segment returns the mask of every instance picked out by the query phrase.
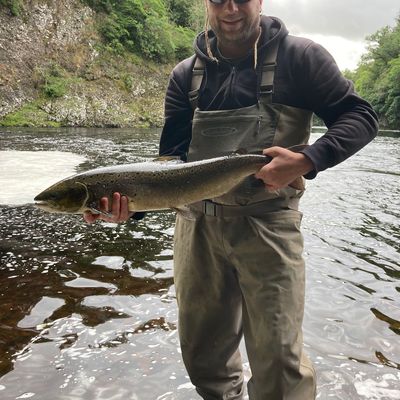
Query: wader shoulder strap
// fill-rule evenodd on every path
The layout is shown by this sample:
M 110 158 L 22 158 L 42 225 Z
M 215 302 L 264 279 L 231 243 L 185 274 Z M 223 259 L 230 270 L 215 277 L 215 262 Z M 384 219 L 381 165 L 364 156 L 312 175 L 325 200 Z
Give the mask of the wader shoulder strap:
M 274 44 L 271 48 L 267 53 L 263 63 L 262 70 L 260 86 L 260 99 L 263 103 L 272 104 L 272 96 L 274 92 L 274 77 L 277 64 L 277 56 L 279 48 L 279 42 Z
M 272 104 L 272 95 L 274 91 L 273 85 L 276 66 L 277 66 L 277 57 L 279 46 L 279 42 L 270 47 L 272 48 L 267 53 L 263 63 L 261 76 L 260 89 L 260 99 L 263 103 Z M 191 106 L 193 110 L 197 108 L 198 102 L 199 91 L 203 78 L 205 70 L 205 62 L 198 57 L 196 59 L 192 72 L 191 88 L 188 95 Z
M 202 82 L 205 69 L 205 65 L 203 60 L 202 60 L 198 57 L 196 57 L 196 59 L 192 72 L 191 88 L 188 95 L 189 95 L 189 99 L 191 106 L 193 110 L 197 108 L 199 92 L 200 87 Z

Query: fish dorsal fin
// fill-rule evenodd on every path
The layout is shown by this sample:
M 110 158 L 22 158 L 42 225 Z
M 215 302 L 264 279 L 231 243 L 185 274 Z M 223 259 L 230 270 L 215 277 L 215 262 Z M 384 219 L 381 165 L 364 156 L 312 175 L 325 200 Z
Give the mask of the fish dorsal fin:
M 262 150 L 257 150 L 249 151 L 245 148 L 240 148 L 231 153 L 233 155 L 260 155 L 262 154 Z
M 165 162 L 172 163 L 183 163 L 179 156 L 161 156 L 152 160 L 152 162 L 158 162 L 167 163 Z
M 297 190 L 299 190 L 304 191 L 305 189 L 304 178 L 302 177 L 298 177 L 292 182 L 287 186 L 289 186 Z

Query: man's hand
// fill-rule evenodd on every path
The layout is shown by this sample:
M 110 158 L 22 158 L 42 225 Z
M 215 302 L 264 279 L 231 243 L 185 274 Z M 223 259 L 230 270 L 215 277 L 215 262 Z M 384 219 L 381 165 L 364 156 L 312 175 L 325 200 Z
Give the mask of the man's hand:
M 95 214 L 88 211 L 84 213 L 83 217 L 86 222 L 90 224 L 98 220 L 103 220 L 103 221 L 116 223 L 125 222 L 131 218 L 134 213 L 129 211 L 128 206 L 128 200 L 126 196 L 123 196 L 119 193 L 114 193 L 113 196 L 111 207 L 110 207 L 108 198 L 106 197 L 101 198 L 99 208 L 99 210 L 105 213 L 113 215 L 109 217 L 105 215 L 101 214 Z
M 256 178 L 263 180 L 268 191 L 273 191 L 284 188 L 293 182 L 298 178 L 301 177 L 314 169 L 314 166 L 312 162 L 308 157 L 301 153 L 294 152 L 284 148 L 275 146 L 270 148 L 264 149 L 263 154 L 272 157 L 272 161 L 260 169 L 255 175 Z

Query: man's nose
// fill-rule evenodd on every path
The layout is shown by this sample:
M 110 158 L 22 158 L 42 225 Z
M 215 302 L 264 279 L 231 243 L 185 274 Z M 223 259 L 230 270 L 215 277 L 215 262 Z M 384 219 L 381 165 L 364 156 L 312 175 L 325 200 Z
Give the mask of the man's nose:
M 228 0 L 225 4 L 226 9 L 231 12 L 237 12 L 238 10 L 238 6 L 234 0 Z

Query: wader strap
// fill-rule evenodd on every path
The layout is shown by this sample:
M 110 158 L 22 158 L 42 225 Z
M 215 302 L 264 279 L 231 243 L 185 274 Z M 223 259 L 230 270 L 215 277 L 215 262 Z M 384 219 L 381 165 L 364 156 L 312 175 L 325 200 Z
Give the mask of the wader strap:
M 275 43 L 267 53 L 263 63 L 262 70 L 260 88 L 260 100 L 265 104 L 272 104 L 272 97 L 274 90 L 273 84 L 274 82 L 274 77 L 277 64 L 277 56 L 279 48 L 279 43 Z
M 205 69 L 205 65 L 203 60 L 196 56 L 196 60 L 192 71 L 191 89 L 188 94 L 190 103 L 193 110 L 197 108 L 199 91 L 202 81 Z
M 286 209 L 298 210 L 299 198 L 278 198 L 243 206 L 237 205 L 223 205 L 207 200 L 202 201 L 191 204 L 188 207 L 193 210 L 200 212 L 208 216 L 221 217 L 229 217 L 252 216 L 260 216 L 270 212 Z
M 260 100 L 266 104 L 272 104 L 272 97 L 274 90 L 273 86 L 275 71 L 277 63 L 276 63 L 279 46 L 279 42 L 276 42 L 267 53 L 262 66 L 260 88 Z M 188 94 L 190 103 L 193 110 L 197 109 L 199 92 L 205 70 L 205 62 L 198 57 L 196 59 L 192 72 L 191 89 Z

